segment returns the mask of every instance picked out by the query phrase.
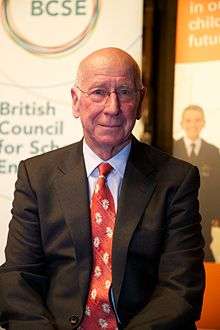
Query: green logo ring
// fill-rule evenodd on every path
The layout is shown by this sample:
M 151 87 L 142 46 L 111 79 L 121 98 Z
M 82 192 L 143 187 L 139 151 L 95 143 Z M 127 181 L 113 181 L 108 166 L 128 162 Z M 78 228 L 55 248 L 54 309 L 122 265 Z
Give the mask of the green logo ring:
M 54 55 L 63 53 L 69 51 L 79 44 L 93 29 L 96 23 L 99 14 L 100 8 L 100 0 L 93 0 L 93 8 L 91 18 L 87 25 L 79 35 L 70 41 L 60 45 L 48 47 L 42 46 L 34 43 L 20 35 L 11 24 L 10 19 L 8 12 L 8 7 L 10 0 L 2 0 L 2 15 L 3 25 L 6 31 L 13 40 L 20 46 L 29 52 L 38 55 Z

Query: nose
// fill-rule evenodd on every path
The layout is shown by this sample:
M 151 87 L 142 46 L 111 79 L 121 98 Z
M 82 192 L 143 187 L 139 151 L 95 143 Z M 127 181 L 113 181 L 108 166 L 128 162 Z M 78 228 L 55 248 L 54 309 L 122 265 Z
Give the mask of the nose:
M 120 103 L 117 94 L 117 92 L 113 90 L 113 91 L 110 92 L 108 97 L 107 98 L 105 105 L 105 112 L 110 114 L 113 115 L 118 115 L 118 114 L 120 110 Z

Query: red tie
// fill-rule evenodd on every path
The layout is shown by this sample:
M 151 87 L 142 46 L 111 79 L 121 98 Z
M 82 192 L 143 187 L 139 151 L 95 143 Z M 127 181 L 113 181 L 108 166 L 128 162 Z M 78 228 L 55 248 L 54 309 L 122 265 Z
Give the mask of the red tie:
M 113 197 L 106 183 L 106 178 L 112 169 L 111 165 L 107 163 L 101 163 L 98 168 L 99 170 L 99 175 L 91 201 L 91 221 L 93 245 L 93 270 L 90 285 L 89 293 L 86 307 L 85 316 L 80 329 L 90 330 L 103 329 L 109 329 L 113 330 L 117 329 L 117 324 L 114 312 L 109 301 L 109 290 L 112 280 L 112 239 L 115 221 L 115 210 Z

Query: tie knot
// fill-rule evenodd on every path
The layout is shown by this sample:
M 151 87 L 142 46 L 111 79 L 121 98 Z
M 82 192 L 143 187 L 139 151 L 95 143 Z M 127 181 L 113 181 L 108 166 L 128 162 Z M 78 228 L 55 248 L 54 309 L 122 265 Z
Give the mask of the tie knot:
M 99 176 L 102 176 L 106 177 L 110 172 L 112 170 L 112 166 L 108 163 L 101 163 L 98 167 L 99 172 Z

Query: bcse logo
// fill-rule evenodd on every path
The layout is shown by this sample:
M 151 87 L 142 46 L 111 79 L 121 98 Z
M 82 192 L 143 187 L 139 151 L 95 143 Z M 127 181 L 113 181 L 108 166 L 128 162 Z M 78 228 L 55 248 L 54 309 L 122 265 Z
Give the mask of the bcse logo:
M 101 0 L 27 0 L 22 2 L 15 0 L 0 0 L 2 3 L 2 15 L 1 19 L 5 30 L 12 39 L 21 47 L 27 51 L 39 55 L 50 55 L 52 56 L 66 52 L 67 53 L 80 44 L 82 40 L 89 36 L 94 29 L 100 12 L 100 4 Z M 54 31 L 53 38 L 51 38 L 51 31 Z M 56 17 L 60 19 L 58 25 Z M 30 24 L 30 15 L 32 20 L 32 24 Z
M 75 15 L 86 15 L 87 13 L 86 8 L 87 10 L 87 3 L 86 5 L 87 0 L 63 0 L 65 1 L 55 0 L 44 1 L 38 0 L 32 0 L 31 5 L 31 15 L 34 16 L 39 16 L 43 15 L 56 16 L 60 15 L 64 16 Z

